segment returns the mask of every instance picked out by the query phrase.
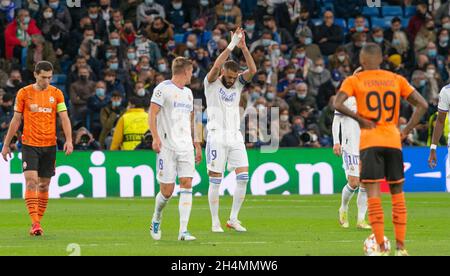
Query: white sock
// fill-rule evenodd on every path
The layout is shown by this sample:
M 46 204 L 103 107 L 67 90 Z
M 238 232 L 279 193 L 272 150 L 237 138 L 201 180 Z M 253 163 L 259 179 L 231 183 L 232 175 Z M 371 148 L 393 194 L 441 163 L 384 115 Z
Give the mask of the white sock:
M 366 214 L 367 210 L 368 200 L 366 189 L 360 187 L 359 192 L 357 197 L 358 215 L 358 221 L 366 220 L 365 219 Z
M 220 225 L 219 212 L 219 191 L 220 185 L 222 181 L 222 178 L 210 177 L 209 184 L 208 198 L 212 219 L 212 224 L 215 225 Z
M 156 197 L 155 200 L 155 209 L 153 217 L 153 221 L 160 222 L 162 217 L 162 212 L 164 208 L 167 204 L 170 199 L 171 198 L 166 198 L 159 192 Z
M 179 205 L 180 223 L 180 233 L 186 232 L 189 221 L 191 211 L 192 207 L 192 199 L 193 201 L 192 193 L 192 189 L 187 189 L 181 188 L 180 191 Z
M 349 203 L 352 198 L 354 194 L 355 190 L 351 188 L 349 184 L 347 184 L 343 189 L 342 193 L 341 210 L 346 211 L 348 211 Z
M 237 175 L 236 179 L 237 181 L 237 185 L 234 192 L 233 199 L 233 203 L 230 218 L 231 221 L 237 221 L 239 212 L 246 195 L 247 185 L 249 178 L 249 177 L 248 173 L 242 173 Z

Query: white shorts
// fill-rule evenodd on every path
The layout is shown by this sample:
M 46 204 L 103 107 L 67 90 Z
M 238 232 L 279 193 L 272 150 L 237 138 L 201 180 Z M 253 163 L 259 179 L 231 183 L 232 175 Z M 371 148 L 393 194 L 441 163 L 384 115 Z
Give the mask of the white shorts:
M 195 174 L 195 156 L 194 151 L 178 152 L 173 151 L 169 149 L 163 147 L 160 152 L 157 156 L 157 180 L 159 183 L 170 184 L 174 184 L 176 180 L 176 177 L 181 178 L 193 178 Z
M 206 149 L 207 169 L 212 172 L 219 173 L 225 173 L 225 165 L 227 164 L 228 171 L 233 171 L 238 168 L 249 167 L 248 158 L 244 140 L 240 132 L 235 133 L 231 139 L 224 139 L 224 136 L 215 132 L 208 133 Z
M 348 153 L 344 150 L 342 151 L 343 165 L 346 175 L 346 177 L 351 176 L 356 177 L 360 177 L 359 159 L 359 155 L 356 155 Z

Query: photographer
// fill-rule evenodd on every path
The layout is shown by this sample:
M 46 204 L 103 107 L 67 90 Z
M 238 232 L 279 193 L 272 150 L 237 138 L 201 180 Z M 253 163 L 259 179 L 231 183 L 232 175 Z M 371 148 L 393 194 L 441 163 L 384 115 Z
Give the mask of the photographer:
M 86 128 L 82 127 L 77 131 L 76 136 L 74 150 L 81 151 L 91 151 L 100 150 L 100 146 L 98 142 L 94 139 L 92 135 Z
M 143 138 L 142 137 L 142 142 L 134 149 L 136 150 L 152 150 L 152 146 L 153 138 L 151 133 L 149 129 L 145 134 Z

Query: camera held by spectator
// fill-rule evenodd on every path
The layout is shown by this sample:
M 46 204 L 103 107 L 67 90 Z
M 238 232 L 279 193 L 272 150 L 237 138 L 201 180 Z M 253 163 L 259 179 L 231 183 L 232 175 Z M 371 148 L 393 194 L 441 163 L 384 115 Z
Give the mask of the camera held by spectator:
M 100 148 L 100 144 L 96 141 L 95 140 L 92 135 L 86 128 L 82 127 L 77 132 L 76 136 L 74 149 L 77 150 L 81 151 L 94 150 L 99 150 Z

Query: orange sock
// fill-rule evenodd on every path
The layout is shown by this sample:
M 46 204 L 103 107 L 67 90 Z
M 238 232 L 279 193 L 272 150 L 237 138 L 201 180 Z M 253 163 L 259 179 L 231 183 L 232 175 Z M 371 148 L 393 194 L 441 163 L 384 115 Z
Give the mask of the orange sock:
M 377 243 L 380 245 L 381 249 L 384 249 L 384 214 L 383 209 L 381 203 L 381 198 L 369 198 L 368 201 L 368 216 L 370 223 L 372 227 L 372 230 L 376 238 Z
M 39 197 L 38 210 L 39 220 L 42 220 L 42 218 L 44 215 L 47 208 L 49 195 L 48 192 L 39 192 Z
M 33 224 L 37 223 L 39 222 L 38 209 L 39 202 L 38 195 L 38 191 L 31 191 L 27 190 L 25 196 L 26 205 L 31 219 Z
M 405 240 L 406 234 L 407 216 L 407 212 L 404 193 L 392 195 L 392 214 L 395 233 L 397 244 L 401 248 L 403 248 Z

